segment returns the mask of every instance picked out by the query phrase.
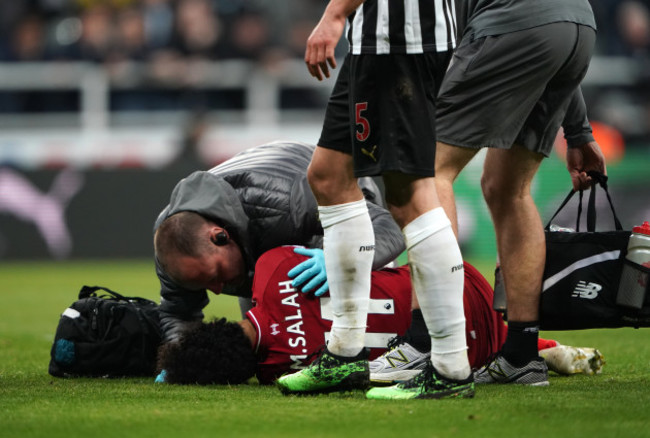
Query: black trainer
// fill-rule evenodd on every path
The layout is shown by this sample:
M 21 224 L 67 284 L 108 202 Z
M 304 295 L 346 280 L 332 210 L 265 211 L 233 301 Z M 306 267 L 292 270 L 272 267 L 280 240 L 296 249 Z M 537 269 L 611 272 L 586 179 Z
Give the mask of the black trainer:
M 511 364 L 499 353 L 493 360 L 474 373 L 474 379 L 477 384 L 502 383 L 508 383 L 521 384 L 535 386 L 549 386 L 548 369 L 544 360 L 540 357 L 535 358 L 522 367 L 517 367 Z

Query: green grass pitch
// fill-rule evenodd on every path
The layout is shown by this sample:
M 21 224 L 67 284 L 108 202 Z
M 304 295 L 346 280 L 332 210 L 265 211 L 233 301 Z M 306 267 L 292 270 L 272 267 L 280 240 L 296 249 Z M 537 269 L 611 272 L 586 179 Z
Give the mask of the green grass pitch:
M 0 269 L 0 437 L 212 437 L 425 437 L 650 437 L 650 331 L 626 329 L 542 333 L 566 344 L 597 347 L 604 353 L 607 362 L 601 375 L 564 377 L 552 374 L 548 388 L 509 386 L 477 387 L 476 398 L 467 400 L 379 401 L 366 400 L 361 392 L 311 397 L 284 397 L 273 387 L 262 387 L 253 382 L 244 386 L 184 387 L 153 384 L 153 379 L 56 379 L 47 374 L 50 347 L 60 313 L 73 301 L 82 285 L 103 285 L 127 295 L 136 295 L 158 300 L 158 285 L 151 261 L 129 261 L 42 262 L 2 263 Z M 240 317 L 235 298 L 219 296 L 205 311 L 208 316 Z

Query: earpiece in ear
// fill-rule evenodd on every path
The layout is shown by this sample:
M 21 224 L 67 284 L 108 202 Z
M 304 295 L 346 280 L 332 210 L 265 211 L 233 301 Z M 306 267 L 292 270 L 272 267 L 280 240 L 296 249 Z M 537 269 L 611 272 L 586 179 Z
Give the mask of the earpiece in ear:
M 227 244 L 229 239 L 229 237 L 226 231 L 222 229 L 222 231 L 215 235 L 211 240 L 216 246 L 223 246 Z

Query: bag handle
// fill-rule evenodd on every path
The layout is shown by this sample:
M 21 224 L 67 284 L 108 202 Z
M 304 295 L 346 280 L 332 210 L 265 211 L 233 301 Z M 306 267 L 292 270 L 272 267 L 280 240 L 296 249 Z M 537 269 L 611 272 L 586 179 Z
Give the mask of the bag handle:
M 100 286 L 90 286 L 84 285 L 81 289 L 79 293 L 79 299 L 87 298 L 92 296 L 95 297 L 97 296 L 96 292 L 100 290 L 106 292 L 114 298 L 121 300 L 128 300 L 127 298 L 120 294 L 108 288 Z
M 615 229 L 619 231 L 623 230 L 621 223 L 615 211 L 611 197 L 608 191 L 607 181 L 608 177 L 600 172 L 590 171 L 586 173 L 599 183 L 601 187 L 604 191 L 607 197 L 610 208 L 614 219 Z M 595 191 L 595 184 L 589 196 L 587 219 L 587 225 L 588 231 L 592 232 L 595 231 L 596 225 Z
M 79 299 L 91 297 L 98 297 L 96 292 L 101 290 L 109 294 L 113 298 L 124 301 L 133 301 L 151 303 L 156 303 L 151 300 L 145 298 L 139 297 L 130 297 L 124 296 L 108 288 L 100 286 L 90 286 L 84 285 L 81 289 L 79 293 Z M 105 297 L 107 296 L 103 295 Z
M 588 171 L 587 175 L 591 177 L 595 182 L 592 186 L 587 208 L 587 232 L 595 232 L 596 226 L 596 215 L 595 198 L 596 186 L 600 185 L 605 192 L 614 220 L 615 230 L 619 231 L 623 230 L 621 223 L 615 211 L 611 197 L 608 191 L 607 181 L 608 177 L 600 172 L 592 171 Z M 576 192 L 572 189 L 550 219 L 545 227 L 545 231 L 550 231 L 550 226 L 553 220 L 566 205 Z M 578 213 L 576 221 L 576 232 L 580 232 L 580 222 L 582 211 L 583 190 L 579 190 L 579 194 Z

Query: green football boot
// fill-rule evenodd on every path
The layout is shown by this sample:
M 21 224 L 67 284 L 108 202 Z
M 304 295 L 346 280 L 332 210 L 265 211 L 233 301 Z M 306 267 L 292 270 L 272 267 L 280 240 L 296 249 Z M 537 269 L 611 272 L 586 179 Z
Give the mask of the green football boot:
M 359 389 L 363 390 L 369 387 L 369 382 L 368 350 L 364 349 L 355 357 L 349 358 L 335 355 L 324 348 L 317 359 L 306 368 L 293 374 L 284 375 L 276 380 L 276 384 L 282 393 L 286 395 L 295 394 L 318 394 Z
M 474 382 L 472 373 L 467 379 L 461 380 L 453 380 L 439 375 L 433 365 L 429 362 L 425 368 L 420 374 L 409 380 L 389 387 L 376 387 L 371 389 L 366 393 L 366 397 L 370 399 L 431 399 L 454 398 L 470 398 L 474 397 Z

